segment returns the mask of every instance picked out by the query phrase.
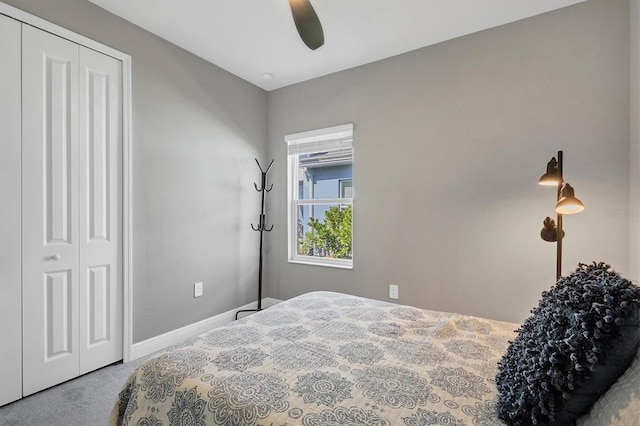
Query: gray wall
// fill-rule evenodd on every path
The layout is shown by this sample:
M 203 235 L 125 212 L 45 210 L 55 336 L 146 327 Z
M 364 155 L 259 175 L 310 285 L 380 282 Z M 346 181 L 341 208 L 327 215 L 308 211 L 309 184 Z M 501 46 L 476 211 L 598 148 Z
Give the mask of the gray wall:
M 253 158 L 266 159 L 266 92 L 84 0 L 5 0 L 8 4 L 124 52 L 132 56 L 133 120 L 133 342 L 138 342 L 198 321 L 256 300 L 257 264 L 257 237 L 249 226 L 259 208 L 260 199 L 252 184 L 260 175 Z M 193 299 L 193 283 L 204 281 L 204 297 Z
M 622 273 L 637 273 L 637 243 L 628 237 L 638 219 L 607 215 L 607 211 L 631 213 L 638 184 L 629 185 L 629 174 L 636 173 L 638 158 L 629 166 L 629 13 L 627 1 L 592 1 L 268 93 L 82 0 L 32 0 L 2 0 L 7 3 L 132 55 L 133 69 L 133 239 L 134 343 L 255 300 L 257 273 L 256 235 L 248 228 L 260 204 L 251 182 L 260 178 L 252 158 L 277 159 L 270 177 L 275 184 L 269 198 L 268 215 L 277 228 L 266 237 L 267 295 L 282 299 L 317 289 L 335 290 L 386 300 L 389 283 L 400 285 L 400 303 L 521 322 L 554 279 L 555 247 L 537 237 L 545 216 L 553 214 L 554 191 L 535 184 L 549 159 L 559 148 L 565 151 L 565 175 L 587 207 L 581 215 L 566 217 L 565 272 L 572 270 L 578 261 L 605 260 Z M 353 271 L 288 264 L 286 260 L 286 154 L 284 134 L 347 123 L 355 123 L 355 258 Z M 205 296 L 196 300 L 191 295 L 194 281 L 205 281 Z M 637 134 L 632 140 L 632 154 L 637 156 Z
M 629 4 L 625 1 L 591 1 L 282 89 L 268 94 L 268 154 L 276 159 L 269 213 L 278 231 L 268 235 L 268 295 L 284 299 L 312 290 L 337 290 L 387 301 L 389 283 L 399 284 L 400 303 L 512 321 L 521 321 L 555 279 L 555 245 L 541 240 L 539 234 L 545 216 L 554 214 L 555 190 L 536 185 L 549 160 L 560 149 L 564 150 L 566 179 L 586 205 L 584 213 L 565 217 L 564 274 L 573 270 L 579 261 L 605 260 L 623 275 L 628 273 L 629 220 L 623 214 L 629 207 Z M 354 122 L 354 269 L 342 270 L 287 263 L 285 134 L 342 124 Z
M 630 119 L 630 192 L 629 196 L 630 202 L 629 210 L 627 215 L 629 220 L 629 270 L 630 278 L 640 281 L 640 121 L 640 18 L 640 0 L 630 0 Z

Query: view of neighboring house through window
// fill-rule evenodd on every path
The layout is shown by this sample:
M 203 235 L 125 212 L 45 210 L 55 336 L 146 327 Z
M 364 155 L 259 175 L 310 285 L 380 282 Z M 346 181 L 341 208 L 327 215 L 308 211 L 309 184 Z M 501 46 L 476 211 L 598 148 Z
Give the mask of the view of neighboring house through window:
M 289 261 L 347 268 L 352 267 L 353 253 L 352 237 L 353 199 L 353 125 L 350 124 L 289 135 L 284 138 L 288 145 L 289 215 Z

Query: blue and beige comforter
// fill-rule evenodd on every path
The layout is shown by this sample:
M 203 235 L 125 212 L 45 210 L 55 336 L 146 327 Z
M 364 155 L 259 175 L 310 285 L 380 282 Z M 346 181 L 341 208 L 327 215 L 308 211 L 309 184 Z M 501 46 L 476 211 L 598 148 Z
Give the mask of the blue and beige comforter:
M 498 362 L 519 325 L 456 314 L 437 312 L 329 292 L 314 292 L 294 298 L 233 323 L 198 336 L 165 351 L 148 360 L 133 373 L 123 387 L 110 418 L 111 425 L 314 425 L 484 425 L 499 424 L 495 411 L 497 393 L 494 381 Z

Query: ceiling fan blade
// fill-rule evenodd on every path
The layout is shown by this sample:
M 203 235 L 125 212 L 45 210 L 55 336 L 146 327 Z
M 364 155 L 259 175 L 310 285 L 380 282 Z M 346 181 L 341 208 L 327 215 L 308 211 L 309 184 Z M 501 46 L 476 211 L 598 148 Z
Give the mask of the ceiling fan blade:
M 289 0 L 289 2 L 295 24 L 298 32 L 302 40 L 311 50 L 315 50 L 324 44 L 324 33 L 319 19 L 309 0 Z

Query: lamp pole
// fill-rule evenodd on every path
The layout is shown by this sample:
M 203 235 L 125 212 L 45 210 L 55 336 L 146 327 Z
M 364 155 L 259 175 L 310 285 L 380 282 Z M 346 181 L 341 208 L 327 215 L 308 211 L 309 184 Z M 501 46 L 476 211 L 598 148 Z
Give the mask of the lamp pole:
M 562 263 L 562 251 L 563 229 L 563 215 L 557 212 L 557 243 L 556 266 L 556 281 L 561 277 Z M 563 151 L 559 150 L 557 158 L 558 158 L 558 175 L 559 181 L 557 187 L 557 193 L 556 202 L 560 199 L 561 195 L 562 186 L 564 182 L 563 179 Z

